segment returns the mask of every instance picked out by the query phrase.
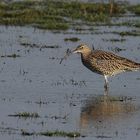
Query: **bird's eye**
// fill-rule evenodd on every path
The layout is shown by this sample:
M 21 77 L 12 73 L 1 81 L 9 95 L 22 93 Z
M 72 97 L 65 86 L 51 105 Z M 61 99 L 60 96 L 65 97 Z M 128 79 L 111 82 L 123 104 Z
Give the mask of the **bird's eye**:
M 83 46 L 81 46 L 80 49 L 83 49 Z

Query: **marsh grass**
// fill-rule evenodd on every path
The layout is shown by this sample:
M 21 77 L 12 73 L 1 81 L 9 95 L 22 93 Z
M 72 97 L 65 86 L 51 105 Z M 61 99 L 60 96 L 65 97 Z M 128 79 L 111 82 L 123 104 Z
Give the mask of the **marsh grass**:
M 120 32 L 119 35 L 122 36 L 140 36 L 140 32 L 134 31 L 128 32 L 130 31 L 122 31 L 124 32 Z
M 22 42 L 19 44 L 25 47 L 36 48 L 42 49 L 45 48 L 49 48 L 56 49 L 61 47 L 57 45 L 46 45 L 38 44 L 27 42 Z
M 117 97 L 113 96 L 98 96 L 100 97 L 96 98 L 96 102 L 105 102 L 103 101 L 116 102 L 114 101 L 118 102 L 122 102 L 131 101 L 134 99 L 132 97 L 122 96 L 115 96 Z
M 35 131 L 34 133 L 33 131 L 32 133 L 27 131 L 23 129 L 21 129 L 21 135 L 24 136 L 29 136 L 36 135 Z
M 76 42 L 80 41 L 80 39 L 76 37 L 73 37 L 69 38 L 65 38 L 64 41 L 65 41 L 68 42 L 66 41 Z
M 68 132 L 56 130 L 54 131 L 47 131 L 36 133 L 38 132 L 29 132 L 25 130 L 21 129 L 21 135 L 24 136 L 30 136 L 34 135 L 39 136 L 37 135 L 41 136 L 54 137 L 70 137 L 68 138 L 80 137 L 80 133 L 78 132 Z
M 140 28 L 140 21 L 136 23 L 135 24 L 134 26 L 138 28 Z
M 132 12 L 136 14 L 136 15 L 140 15 L 140 4 L 136 4 L 138 5 L 128 6 L 128 8 L 127 9 Z
M 3 55 L 0 57 L 4 57 L 15 58 L 20 57 L 20 55 L 13 53 L 15 54 L 7 55 Z
M 10 117 L 18 117 L 31 118 L 36 118 L 40 117 L 38 113 L 34 112 L 33 113 L 27 112 L 18 112 L 18 113 L 7 115 Z
M 110 20 L 111 16 L 123 14 L 125 11 L 122 7 L 122 6 L 116 3 L 114 3 L 114 8 L 113 6 L 112 13 L 110 17 L 110 14 L 110 4 L 100 3 L 85 3 L 74 1 L 69 2 L 67 1 L 62 1 L 58 0 L 58 1 L 51 0 L 45 1 L 46 0 L 42 1 L 35 1 L 37 2 L 31 1 L 24 1 L 8 3 L 8 4 L 0 2 L 0 24 L 9 25 L 22 25 L 20 26 L 26 25 L 30 25 L 43 29 L 67 30 L 71 26 L 71 22 L 73 22 L 73 20 L 79 20 L 89 22 L 106 22 Z
M 121 39 L 113 38 L 109 39 L 103 39 L 103 41 L 109 42 L 107 41 L 114 42 L 123 42 L 127 40 L 122 38 Z
M 57 131 L 51 131 L 41 132 L 40 135 L 52 137 L 54 136 L 65 137 L 72 137 L 70 138 L 76 137 L 80 137 L 80 133 L 78 132 L 68 132 L 56 130 Z
M 63 79 L 62 77 L 62 79 L 55 81 L 54 80 L 51 84 L 51 86 L 68 86 L 69 85 L 75 87 L 86 87 L 87 85 L 85 80 L 80 80 L 80 81 L 73 78 L 69 79 Z
M 131 30 L 131 31 L 121 31 L 120 33 L 119 31 L 113 31 L 113 32 L 110 32 L 110 33 L 112 33 L 112 34 L 117 34 L 117 35 L 120 35 L 121 37 L 124 37 L 124 36 L 140 36 L 140 32 L 138 30 Z M 106 33 L 107 33 L 107 32 Z M 109 32 L 108 32 L 109 33 Z M 125 40 L 124 41 L 125 41 Z

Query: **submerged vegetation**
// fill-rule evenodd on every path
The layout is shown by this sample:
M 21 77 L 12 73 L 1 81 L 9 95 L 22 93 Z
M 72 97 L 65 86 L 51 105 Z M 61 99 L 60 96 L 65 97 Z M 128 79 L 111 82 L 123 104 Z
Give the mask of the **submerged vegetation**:
M 80 41 L 80 39 L 76 37 L 71 37 L 73 38 L 65 38 L 64 41 L 68 41 L 75 42 Z
M 70 137 L 68 138 L 80 137 L 80 133 L 78 132 L 69 132 L 54 130 L 56 131 L 48 131 L 36 133 L 37 132 L 27 132 L 27 131 L 22 129 L 21 131 L 21 135 L 26 136 L 38 135 L 42 136 L 53 137 Z
M 38 113 L 34 112 L 33 113 L 27 112 L 21 112 L 17 113 L 8 115 L 10 117 L 18 117 L 31 118 L 36 118 L 40 117 Z
M 67 132 L 61 131 L 55 130 L 57 131 L 51 131 L 41 132 L 40 135 L 52 137 L 52 136 L 56 136 L 67 137 L 80 137 L 80 133 L 78 132 Z
M 4 3 L 0 2 L 0 24 L 9 25 L 21 25 L 19 26 L 27 25 L 31 25 L 38 28 L 45 29 L 65 30 L 69 29 L 72 24 L 74 20 L 79 20 L 84 22 L 97 23 L 109 23 L 111 18 L 111 17 L 116 16 L 123 14 L 128 10 L 135 13 L 136 14 L 140 14 L 140 5 L 128 7 L 123 4 L 113 3 L 113 7 L 110 3 L 86 3 L 74 1 L 46 0 L 48 1 L 43 0 L 45 1 L 20 1 L 8 3 Z
M 140 36 L 140 32 L 135 31 L 131 32 L 133 31 L 130 32 L 126 31 L 125 32 L 121 32 L 119 33 L 121 37 L 122 36 Z
M 136 15 L 140 15 L 140 4 L 133 6 L 129 6 L 128 9 L 130 11 L 136 14 Z
M 44 49 L 42 48 L 56 48 L 54 49 L 59 48 L 61 47 L 57 45 L 44 45 L 38 44 L 27 42 L 22 42 L 19 44 L 25 47 L 36 48 Z
M 20 57 L 20 55 L 13 53 L 15 54 L 7 55 L 3 55 L 0 57 L 6 57 L 15 58 Z

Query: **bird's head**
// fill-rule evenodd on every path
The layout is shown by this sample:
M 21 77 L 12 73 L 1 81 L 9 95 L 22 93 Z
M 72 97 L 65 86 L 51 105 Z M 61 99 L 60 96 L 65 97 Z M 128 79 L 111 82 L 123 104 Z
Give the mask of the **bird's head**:
M 86 44 L 82 44 L 78 46 L 77 45 L 76 49 L 75 49 L 71 52 L 75 53 L 79 53 L 84 54 L 92 52 L 91 51 L 91 50 Z

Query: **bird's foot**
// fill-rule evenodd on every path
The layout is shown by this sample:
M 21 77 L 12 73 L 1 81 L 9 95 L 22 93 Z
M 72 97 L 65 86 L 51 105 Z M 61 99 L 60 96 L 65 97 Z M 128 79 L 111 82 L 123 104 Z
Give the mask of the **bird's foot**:
M 107 84 L 105 84 L 104 87 L 105 90 L 104 95 L 108 95 L 109 93 L 109 88 Z
M 108 88 L 108 85 L 106 83 L 104 86 L 105 90 L 109 89 Z

